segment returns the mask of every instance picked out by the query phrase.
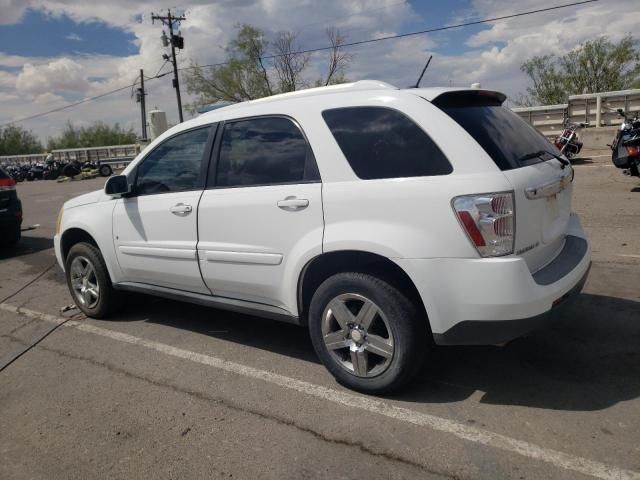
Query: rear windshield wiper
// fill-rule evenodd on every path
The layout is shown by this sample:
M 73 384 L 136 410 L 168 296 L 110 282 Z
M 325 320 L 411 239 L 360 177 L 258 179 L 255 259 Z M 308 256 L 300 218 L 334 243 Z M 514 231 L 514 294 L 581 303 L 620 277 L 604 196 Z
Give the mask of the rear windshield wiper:
M 539 151 L 533 152 L 522 156 L 518 159 L 518 163 L 520 163 L 536 158 L 540 157 L 546 154 L 551 156 L 553 158 L 557 159 L 562 165 L 561 169 L 565 169 L 564 168 L 571 163 L 560 156 L 546 150 L 541 150 Z

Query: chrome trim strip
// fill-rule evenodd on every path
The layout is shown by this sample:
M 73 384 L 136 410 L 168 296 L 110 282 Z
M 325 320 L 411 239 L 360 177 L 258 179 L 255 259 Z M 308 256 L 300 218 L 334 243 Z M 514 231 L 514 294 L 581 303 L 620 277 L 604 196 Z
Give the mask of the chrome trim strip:
M 122 282 L 113 285 L 114 289 L 139 293 L 148 294 L 169 299 L 188 302 L 205 306 L 251 315 L 262 317 L 293 324 L 301 325 L 299 317 L 292 314 L 287 310 L 278 307 L 236 299 L 201 294 L 152 285 L 134 282 Z
M 565 189 L 571 182 L 571 173 L 563 176 L 558 179 L 541 185 L 537 187 L 530 187 L 525 189 L 525 194 L 527 198 L 531 200 L 549 197 L 553 196 Z
M 186 260 L 196 260 L 196 251 L 192 249 L 163 248 L 131 246 L 122 245 L 118 247 L 120 253 L 128 255 L 162 258 Z
M 254 252 L 222 251 L 204 250 L 204 258 L 209 262 L 234 263 L 252 264 L 271 265 L 277 265 L 281 264 L 283 255 L 279 254 Z

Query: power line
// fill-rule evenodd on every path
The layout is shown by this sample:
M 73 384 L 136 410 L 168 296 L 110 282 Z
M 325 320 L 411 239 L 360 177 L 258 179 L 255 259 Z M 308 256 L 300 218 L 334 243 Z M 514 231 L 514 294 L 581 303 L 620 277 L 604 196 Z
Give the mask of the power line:
M 54 113 L 77 106 L 82 104 L 87 103 L 112 94 L 128 89 L 136 85 L 137 81 L 136 82 L 92 97 L 88 97 L 80 101 L 68 104 L 45 112 L 43 112 L 26 117 L 25 117 L 0 125 L 0 127 L 4 127 L 16 123 L 34 119 Z
M 519 17 L 561 9 L 579 5 L 597 2 L 601 0 L 583 0 L 581 1 L 533 10 L 507 15 L 440 27 L 394 35 L 346 43 L 340 45 L 341 48 L 366 44 L 418 35 L 442 31 L 459 28 Z M 262 60 L 269 59 L 274 59 L 282 56 L 289 55 L 302 54 L 330 50 L 335 46 L 327 46 L 296 51 L 285 54 L 279 54 L 269 55 L 261 57 Z M 178 70 L 187 70 L 195 68 L 211 68 L 228 64 L 230 62 L 219 62 L 221 63 L 209 64 L 200 66 L 184 67 Z
M 576 2 L 539 9 L 507 15 L 485 19 L 463 23 L 417 31 L 365 40 L 358 41 L 342 44 L 340 48 L 360 45 L 382 41 L 395 39 L 435 32 L 470 26 L 529 15 L 539 13 L 551 11 L 579 5 L 597 2 L 601 0 L 584 0 Z M 333 46 L 328 46 L 302 50 L 288 53 L 286 55 L 302 54 L 330 50 L 334 48 Z M 282 54 L 261 57 L 264 59 L 273 59 L 282 56 Z
M 599 0 L 583 0 L 581 1 L 539 9 L 474 21 L 423 30 L 359 41 L 342 44 L 341 48 L 354 46 L 424 34 L 459 28 L 514 18 L 566 8 L 601 1 Z M 137 82 L 91 97 L 86 98 L 80 101 L 50 110 L 19 119 L 0 125 L 2 127 L 16 123 L 34 119 L 77 106 L 118 92 L 133 87 Z M 285 54 L 275 54 L 262 57 L 262 59 L 272 59 L 287 55 L 310 53 L 329 50 L 334 46 L 328 46 L 296 51 Z M 213 64 L 177 68 L 175 72 L 201 68 L 212 68 L 228 64 L 230 62 L 226 61 Z M 168 72 L 148 78 L 148 80 L 154 80 L 170 74 L 174 72 Z

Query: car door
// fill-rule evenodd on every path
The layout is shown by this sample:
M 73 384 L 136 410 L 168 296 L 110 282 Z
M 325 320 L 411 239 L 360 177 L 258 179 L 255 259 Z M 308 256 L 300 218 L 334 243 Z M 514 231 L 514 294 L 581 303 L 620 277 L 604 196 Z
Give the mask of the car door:
M 131 194 L 117 201 L 113 214 L 113 233 L 117 256 L 125 281 L 165 287 L 187 291 L 210 294 L 201 277 L 196 255 L 197 235 L 197 206 L 205 184 L 206 173 L 215 126 L 206 126 L 177 134 L 166 140 L 151 151 L 136 168 Z
M 209 172 L 208 186 L 202 196 L 198 213 L 199 242 L 198 251 L 203 278 L 214 295 L 272 305 L 295 312 L 295 288 L 290 285 L 297 282 L 297 275 L 309 259 L 322 252 L 323 221 L 320 178 L 312 151 L 297 123 L 286 117 L 271 116 L 229 121 L 220 127 L 221 133 L 216 141 L 216 160 Z

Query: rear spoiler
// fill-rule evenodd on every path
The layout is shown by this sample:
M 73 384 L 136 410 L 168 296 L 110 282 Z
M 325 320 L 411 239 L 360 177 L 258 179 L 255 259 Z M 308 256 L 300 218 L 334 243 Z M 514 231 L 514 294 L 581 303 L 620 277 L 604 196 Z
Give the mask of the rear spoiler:
M 500 106 L 507 99 L 506 95 L 500 92 L 487 90 L 480 90 L 475 89 L 471 90 L 462 90 L 445 92 L 432 99 L 432 103 L 440 108 L 455 107 L 484 106 Z

